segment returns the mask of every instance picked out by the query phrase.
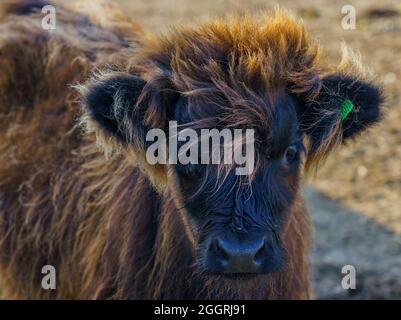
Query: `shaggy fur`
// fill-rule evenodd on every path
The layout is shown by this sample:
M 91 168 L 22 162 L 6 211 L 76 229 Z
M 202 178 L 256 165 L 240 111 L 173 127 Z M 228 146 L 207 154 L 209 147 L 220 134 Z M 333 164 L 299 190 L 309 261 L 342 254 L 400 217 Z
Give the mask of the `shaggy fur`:
M 144 135 L 148 128 L 164 128 L 172 115 L 171 106 L 179 94 L 186 96 L 194 107 L 201 102 L 221 106 L 221 113 L 208 118 L 208 125 L 239 127 L 251 126 L 266 134 L 266 139 L 273 134 L 267 127 L 273 121 L 271 107 L 285 92 L 299 100 L 304 132 L 311 140 L 306 163 L 315 163 L 346 138 L 354 136 L 360 128 L 348 129 L 344 136 L 335 101 L 316 111 L 316 101 L 329 95 L 333 87 L 328 80 L 337 77 L 340 81 L 343 94 L 352 88 L 347 74 L 370 87 L 371 80 L 352 54 L 347 54 L 339 68 L 330 68 L 321 61 L 318 46 L 310 41 L 302 25 L 281 11 L 258 24 L 247 18 L 211 21 L 195 29 L 175 29 L 170 35 L 157 37 L 144 34 L 134 22 L 109 3 L 86 1 L 68 9 L 58 8 L 57 32 L 50 33 L 40 27 L 41 16 L 39 9 L 45 1 L 12 1 L 3 7 L 0 16 L 0 274 L 6 298 L 140 299 L 243 298 L 274 299 L 305 299 L 311 296 L 307 257 L 312 235 L 309 217 L 298 189 L 280 234 L 287 260 L 278 272 L 264 276 L 263 281 L 227 281 L 209 278 L 198 272 L 194 259 L 194 238 L 171 167 L 148 164 L 145 159 Z M 48 263 L 57 268 L 57 291 L 41 290 L 41 267 Z M 381 102 L 381 91 L 372 85 L 373 95 L 372 108 Z M 378 121 L 381 113 L 375 109 L 362 126 Z M 321 121 L 328 121 L 327 131 L 313 131 L 314 126 Z M 128 103 L 107 102 L 110 95 Z M 77 124 L 78 116 L 85 129 L 85 135 Z M 84 108 L 81 112 L 80 96 L 84 97 Z M 351 114 L 349 125 L 357 115 Z M 115 109 L 106 109 L 111 103 Z

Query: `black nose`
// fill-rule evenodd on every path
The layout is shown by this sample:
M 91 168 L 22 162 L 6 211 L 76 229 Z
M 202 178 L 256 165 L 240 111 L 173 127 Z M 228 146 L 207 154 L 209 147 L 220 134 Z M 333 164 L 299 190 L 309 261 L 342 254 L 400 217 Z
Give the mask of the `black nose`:
M 266 239 L 265 237 L 244 241 L 240 241 L 239 239 L 231 240 L 218 237 L 211 241 L 210 243 L 208 255 L 209 262 L 213 261 L 214 270 L 224 274 L 253 273 L 259 273 L 263 271 L 263 264 L 265 263 L 267 254 L 266 245 Z

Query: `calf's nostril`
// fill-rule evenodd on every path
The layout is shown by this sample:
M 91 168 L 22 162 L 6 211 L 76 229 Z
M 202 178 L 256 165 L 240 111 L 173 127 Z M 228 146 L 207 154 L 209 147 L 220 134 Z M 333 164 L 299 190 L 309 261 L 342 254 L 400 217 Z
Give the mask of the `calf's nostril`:
M 253 259 L 256 264 L 262 264 L 263 261 L 266 255 L 267 245 L 267 241 L 268 240 L 264 239 L 263 240 L 258 249 L 257 249 Z
M 212 241 L 209 247 L 209 251 L 211 251 L 217 258 L 221 260 L 228 261 L 229 259 L 229 255 L 222 245 L 220 243 L 219 239 L 216 239 Z

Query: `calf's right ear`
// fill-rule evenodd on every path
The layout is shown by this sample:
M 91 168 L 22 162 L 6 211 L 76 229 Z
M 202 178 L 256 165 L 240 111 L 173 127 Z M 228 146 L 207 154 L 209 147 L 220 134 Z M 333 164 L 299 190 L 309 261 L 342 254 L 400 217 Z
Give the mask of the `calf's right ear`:
M 172 90 L 172 84 L 169 78 L 163 75 L 157 76 L 146 82 L 138 76 L 127 73 L 111 73 L 109 75 L 93 79 L 84 88 L 84 108 L 85 114 L 83 118 L 83 122 L 91 131 L 95 131 L 101 145 L 107 148 L 107 144 L 117 144 L 121 146 L 134 148 L 138 152 L 143 148 L 148 130 L 155 128 L 164 129 L 169 118 L 172 117 L 174 105 L 178 95 L 176 91 Z
M 127 73 L 111 73 L 111 74 L 93 79 L 84 88 L 84 114 L 81 121 L 87 130 L 95 133 L 98 145 L 104 150 L 106 154 L 110 154 L 114 151 L 121 150 L 134 158 L 134 162 L 144 170 L 148 172 L 148 175 L 155 185 L 162 185 L 165 179 L 166 169 L 162 164 L 151 165 L 146 160 L 146 134 L 150 129 L 157 128 L 164 130 L 168 121 L 172 116 L 177 96 L 177 92 L 173 90 L 170 79 L 164 75 L 156 76 L 147 82 L 137 76 Z
M 96 130 L 103 130 L 105 134 L 110 136 L 110 138 L 118 140 L 122 144 L 130 143 L 133 138 L 133 133 L 138 133 L 144 125 L 143 123 L 145 112 L 144 103 L 138 104 L 138 100 L 146 84 L 145 80 L 133 75 L 116 75 L 111 77 L 95 82 L 89 86 L 85 98 L 85 108 L 88 114 L 90 120 L 96 123 L 98 127 Z

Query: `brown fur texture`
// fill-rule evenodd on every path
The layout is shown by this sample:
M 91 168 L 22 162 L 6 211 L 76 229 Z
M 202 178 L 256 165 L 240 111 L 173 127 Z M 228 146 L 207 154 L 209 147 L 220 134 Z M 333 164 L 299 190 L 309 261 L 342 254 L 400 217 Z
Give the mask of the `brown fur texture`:
M 211 21 L 196 29 L 174 30 L 170 36 L 150 37 L 143 34 L 138 26 L 113 6 L 90 1 L 70 9 L 58 8 L 58 32 L 50 33 L 40 27 L 41 15 L 37 9 L 27 10 L 31 1 L 22 1 L 4 7 L 1 15 L 0 40 L 0 278 L 5 287 L 4 297 L 24 299 L 70 298 L 75 299 L 169 299 L 214 298 L 303 299 L 310 298 L 309 275 L 307 258 L 312 235 L 308 213 L 298 193 L 281 235 L 287 259 L 283 268 L 278 272 L 265 277 L 260 291 L 252 291 L 252 282 L 231 284 L 218 279 L 210 280 L 196 273 L 193 259 L 193 249 L 185 221 L 178 212 L 182 211 L 179 190 L 170 185 L 172 170 L 146 164 L 143 151 L 135 141 L 128 147 L 115 141 L 85 114 L 80 118 L 86 129 L 86 135 L 76 123 L 81 112 L 79 93 L 70 86 L 90 80 L 80 88 L 83 95 L 95 82 L 119 73 L 139 74 L 148 81 L 140 100 L 151 101 L 145 121 L 154 127 L 162 127 L 165 120 L 162 98 L 153 93 L 172 82 L 178 91 L 193 99 L 204 99 L 219 103 L 222 96 L 232 102 L 229 107 L 237 109 L 231 118 L 216 119 L 240 126 L 244 118 L 257 122 L 270 116 L 257 107 L 265 101 L 248 88 L 255 90 L 269 100 L 274 100 L 280 88 L 289 87 L 294 94 L 308 93 L 310 100 L 318 94 L 321 86 L 319 75 L 330 70 L 320 62 L 319 47 L 310 41 L 302 25 L 283 12 L 265 18 L 265 22 L 260 25 L 248 18 Z M 47 264 L 55 266 L 57 271 L 57 291 L 41 290 L 41 267 Z M 172 75 L 166 75 L 163 68 L 172 68 Z M 337 141 L 338 133 L 333 132 L 332 141 Z M 108 152 L 105 158 L 99 145 Z

